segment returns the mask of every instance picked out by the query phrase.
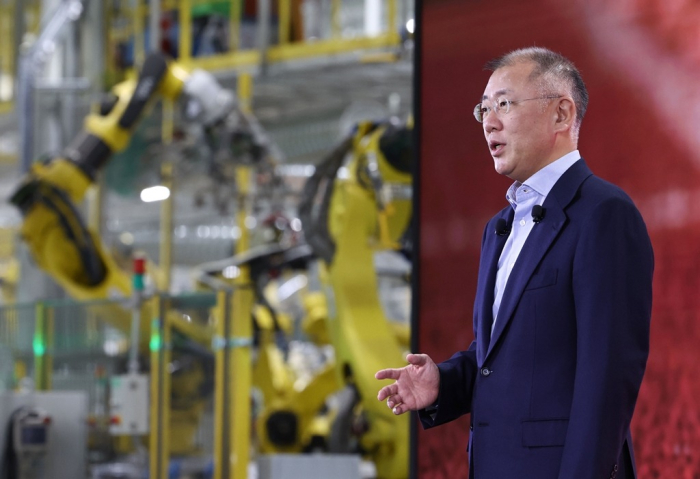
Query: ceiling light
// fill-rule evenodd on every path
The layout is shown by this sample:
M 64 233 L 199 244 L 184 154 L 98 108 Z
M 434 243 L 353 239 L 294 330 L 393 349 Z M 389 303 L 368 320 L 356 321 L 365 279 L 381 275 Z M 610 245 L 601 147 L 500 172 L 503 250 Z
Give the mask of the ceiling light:
M 161 201 L 167 199 L 170 195 L 170 191 L 167 187 L 163 186 L 153 186 L 142 190 L 140 197 L 143 202 L 152 202 Z
M 413 34 L 415 30 L 415 20 L 413 19 L 409 19 L 406 23 L 406 30 L 409 32 L 407 33 Z

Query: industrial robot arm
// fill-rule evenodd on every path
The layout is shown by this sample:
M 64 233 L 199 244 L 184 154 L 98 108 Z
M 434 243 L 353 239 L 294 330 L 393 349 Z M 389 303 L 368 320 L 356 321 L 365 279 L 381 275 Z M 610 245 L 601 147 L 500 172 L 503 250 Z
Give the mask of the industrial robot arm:
M 342 451 L 351 443 L 350 433 L 359 434 L 359 443 L 377 465 L 377 477 L 399 478 L 408 476 L 408 422 L 406 418 L 393 416 L 387 408 L 375 401 L 367 400 L 374 396 L 371 383 L 375 367 L 381 368 L 383 364 L 400 364 L 407 346 L 408 328 L 404 326 L 405 334 L 399 334 L 387 317 L 380 302 L 374 253 L 379 250 L 403 250 L 402 240 L 410 223 L 413 149 L 411 128 L 407 125 L 361 123 L 353 135 L 341 143 L 318 167 L 305 188 L 300 208 L 300 216 L 308 242 L 322 261 L 324 290 L 333 292 L 327 295 L 328 331 L 334 349 L 338 383 L 345 386 L 339 400 L 338 412 L 329 436 L 331 450 Z
M 147 58 L 137 80 L 129 80 L 115 86 L 113 99 L 103 103 L 99 114 L 91 114 L 86 118 L 84 129 L 64 151 L 62 155 L 42 164 L 36 163 L 9 200 L 22 211 L 24 219 L 21 229 L 21 234 L 38 266 L 47 272 L 73 296 L 79 299 L 105 298 L 114 290 L 124 295 L 130 294 L 130 279 L 119 270 L 102 248 L 99 240 L 87 228 L 75 206 L 82 201 L 88 188 L 95 180 L 97 172 L 103 167 L 112 155 L 126 148 L 137 123 L 150 103 L 158 96 L 173 100 L 183 95 L 195 100 L 200 110 L 199 121 L 208 126 L 224 121 L 235 108 L 234 95 L 221 87 L 209 73 L 202 71 L 187 72 L 161 54 L 152 54 Z

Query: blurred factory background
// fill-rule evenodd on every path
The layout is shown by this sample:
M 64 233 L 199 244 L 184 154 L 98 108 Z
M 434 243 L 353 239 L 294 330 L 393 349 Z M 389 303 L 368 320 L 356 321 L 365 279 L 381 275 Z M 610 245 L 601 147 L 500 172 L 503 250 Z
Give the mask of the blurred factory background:
M 396 418 L 376 399 L 375 369 L 400 363 L 409 346 L 413 139 L 413 2 L 406 0 L 17 0 L 0 2 L 0 304 L 0 477 L 37 479 L 407 477 L 409 473 L 409 417 Z

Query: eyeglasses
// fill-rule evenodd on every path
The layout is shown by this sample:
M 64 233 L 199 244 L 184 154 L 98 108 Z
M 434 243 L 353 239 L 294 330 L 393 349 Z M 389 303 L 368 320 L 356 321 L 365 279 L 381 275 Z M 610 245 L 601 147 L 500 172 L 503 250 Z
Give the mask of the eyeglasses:
M 493 109 L 498 113 L 502 113 L 507 114 L 509 111 L 512 104 L 533 100 L 552 99 L 560 98 L 563 96 L 559 95 L 557 96 L 546 96 L 526 99 L 518 100 L 512 100 L 502 97 L 498 98 Z M 482 124 L 487 115 L 491 112 L 492 108 L 486 105 L 482 102 L 477 104 L 474 108 L 473 112 L 474 118 L 480 123 Z

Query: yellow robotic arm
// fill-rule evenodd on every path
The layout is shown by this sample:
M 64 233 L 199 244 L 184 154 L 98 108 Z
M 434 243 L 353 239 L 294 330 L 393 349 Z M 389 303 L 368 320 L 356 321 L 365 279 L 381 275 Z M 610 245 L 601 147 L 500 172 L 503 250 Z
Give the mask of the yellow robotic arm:
M 121 270 L 103 248 L 99 237 L 88 230 L 75 205 L 82 201 L 88 189 L 112 155 L 126 148 L 139 119 L 144 115 L 150 103 L 158 96 L 173 100 L 183 95 L 197 102 L 200 114 L 196 120 L 206 127 L 225 124 L 229 115 L 237 113 L 233 94 L 221 87 L 211 75 L 203 71 L 187 72 L 160 54 L 152 54 L 146 60 L 137 78 L 115 85 L 113 98 L 102 105 L 101 111 L 86 118 L 83 130 L 60 155 L 44 163 L 35 163 L 9 200 L 22 211 L 23 221 L 20 232 L 35 262 L 66 290 L 71 297 L 81 300 L 101 299 L 116 295 L 129 297 L 132 291 L 131 279 L 127 273 Z M 170 413 L 173 436 L 170 445 L 173 454 L 190 453 L 195 446 L 195 434 L 206 397 L 200 388 L 205 382 L 206 370 L 211 369 L 208 350 L 192 343 L 180 344 L 172 354 L 194 355 L 197 359 L 192 368 L 172 375 L 173 407 Z M 174 311 L 168 311 L 172 326 L 188 338 L 206 346 L 211 343 L 211 332 L 208 327 L 186 322 Z M 99 305 L 92 308 L 113 325 L 127 332 L 132 324 L 130 311 L 115 305 Z M 140 321 L 140 349 L 148 351 L 150 321 Z M 141 310 L 146 312 L 149 307 L 147 302 Z
M 62 155 L 43 164 L 35 164 L 9 200 L 22 211 L 24 219 L 21 229 L 21 234 L 38 266 L 52 276 L 72 297 L 83 300 L 105 298 L 114 292 L 129 296 L 131 288 L 128 276 L 117 268 L 113 261 L 104 251 L 99 240 L 86 227 L 75 206 L 80 202 L 99 171 L 113 154 L 126 148 L 136 124 L 152 100 L 158 95 L 172 100 L 185 93 L 197 100 L 203 112 L 201 120 L 204 124 L 220 121 L 234 108 L 233 94 L 221 88 L 212 76 L 203 71 L 187 72 L 157 52 L 147 58 L 137 80 L 129 80 L 114 86 L 114 100 L 103 104 L 100 114 L 90 114 L 85 121 L 85 128 L 65 150 Z
M 346 139 L 316 170 L 306 186 L 300 212 L 307 240 L 322 261 L 322 279 L 328 311 L 328 332 L 335 351 L 337 382 L 345 387 L 339 400 L 341 404 L 329 440 L 331 450 L 342 451 L 348 444 L 351 424 L 366 424 L 365 430 L 360 432 L 359 443 L 376 465 L 378 477 L 389 479 L 408 477 L 408 446 L 409 424 L 407 416 L 394 416 L 389 409 L 376 401 L 372 383 L 374 372 L 385 364 L 402 365 L 408 334 L 397 335 L 395 329 L 384 313 L 378 293 L 378 284 L 374 261 L 375 250 L 401 249 L 400 242 L 410 224 L 411 206 L 412 133 L 410 127 L 387 124 L 364 123 L 359 125 L 355 135 Z M 338 174 L 348 155 L 351 159 L 345 167 L 345 174 Z M 360 417 L 352 417 L 360 411 Z

